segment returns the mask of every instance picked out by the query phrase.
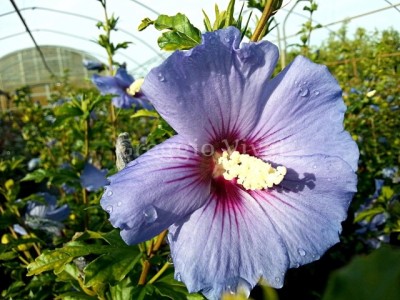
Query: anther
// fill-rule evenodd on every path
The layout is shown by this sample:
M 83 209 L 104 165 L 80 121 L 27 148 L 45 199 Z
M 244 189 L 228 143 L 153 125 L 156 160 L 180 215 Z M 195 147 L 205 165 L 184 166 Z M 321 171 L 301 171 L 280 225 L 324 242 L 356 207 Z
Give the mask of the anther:
M 288 170 L 283 166 L 279 166 L 276 168 L 272 167 L 271 164 L 267 163 L 260 159 L 246 154 L 240 154 L 237 150 L 229 154 L 226 150 L 218 160 L 218 164 L 221 165 L 225 172 L 221 175 L 227 180 L 237 179 L 237 183 L 241 184 L 246 190 L 259 190 L 272 187 L 281 183 Z

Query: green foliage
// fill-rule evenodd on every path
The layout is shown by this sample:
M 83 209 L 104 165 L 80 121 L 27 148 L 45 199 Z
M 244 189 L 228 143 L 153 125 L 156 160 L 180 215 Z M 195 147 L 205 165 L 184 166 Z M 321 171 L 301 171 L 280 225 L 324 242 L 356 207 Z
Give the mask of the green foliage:
M 96 90 L 78 89 L 70 85 L 66 73 L 62 85 L 53 89 L 54 93 L 46 104 L 33 100 L 29 88 L 23 87 L 13 94 L 14 110 L 0 112 L 2 138 L 0 152 L 0 271 L 3 275 L 0 285 L 1 299 L 187 299 L 192 300 L 205 299 L 199 294 L 189 294 L 184 284 L 175 280 L 173 266 L 169 261 L 169 248 L 161 234 L 160 244 L 157 238 L 132 246 L 126 245 L 107 220 L 107 215 L 99 205 L 102 191 L 90 191 L 82 185 L 81 178 L 85 164 L 89 161 L 100 169 L 108 169 L 108 176 L 116 172 L 114 146 L 116 135 L 121 132 L 129 132 L 135 158 L 176 133 L 155 111 L 142 109 L 119 110 L 110 106 L 112 95 L 101 96 Z M 357 142 L 361 151 L 358 192 L 349 210 L 350 219 L 343 223 L 342 243 L 332 248 L 320 261 L 288 272 L 283 289 L 275 290 L 260 282 L 261 297 L 268 299 L 321 299 L 326 286 L 325 299 L 369 298 L 382 291 L 378 296 L 398 297 L 397 290 L 392 289 L 399 277 L 398 250 L 373 249 L 385 243 L 399 246 L 400 220 L 400 183 L 399 164 L 400 140 L 398 111 L 400 106 L 398 73 L 400 40 L 399 33 L 393 30 L 370 33 L 360 29 L 354 38 L 348 38 L 345 28 L 332 36 L 318 49 L 309 48 L 310 34 L 319 25 L 314 25 L 311 18 L 318 5 L 313 1 L 303 8 L 310 13 L 310 19 L 300 30 L 302 42 L 290 55 L 305 54 L 318 63 L 326 64 L 342 86 L 344 99 L 348 107 L 345 120 L 346 128 Z M 156 20 L 144 19 L 139 30 L 152 26 L 163 32 L 158 43 L 163 50 L 189 49 L 201 43 L 201 33 L 183 14 L 172 16 L 160 15 Z M 32 201 L 44 203 L 43 197 L 37 194 L 45 191 L 57 196 L 57 205 L 69 204 L 72 213 L 62 222 L 59 236 L 43 229 L 54 224 L 42 222 L 39 227 L 31 228 L 26 215 L 27 204 Z M 248 26 L 250 18 L 243 24 L 242 11 L 235 15 L 233 0 L 223 12 L 215 5 L 215 21 L 203 12 L 206 31 L 212 31 L 231 26 L 239 27 L 243 34 L 252 34 Z M 118 18 L 112 16 L 96 24 L 101 31 L 98 43 L 105 49 L 109 58 L 109 70 L 119 64 L 112 59 L 117 50 L 128 47 L 129 42 L 112 43 L 110 34 L 117 29 Z M 266 1 L 246 1 L 249 8 L 263 10 Z M 373 183 L 378 178 L 385 180 L 382 189 L 375 193 Z M 29 168 L 28 163 L 33 158 L 39 158 L 37 165 Z M 225 295 L 225 299 L 242 299 L 243 295 Z M 21 235 L 14 225 L 18 225 L 27 232 Z M 385 175 L 384 168 L 393 169 L 392 175 Z M 268 23 L 263 35 L 272 29 L 272 23 Z M 375 224 L 380 215 L 384 221 Z M 371 240 L 379 241 L 372 248 Z M 105 10 L 105 1 L 100 1 Z
M 398 263 L 400 259 L 400 251 L 398 250 L 384 247 L 367 256 L 363 256 L 355 257 L 349 265 L 333 273 L 330 278 L 327 289 L 322 300 L 334 300 L 338 299 L 345 300 L 353 300 L 400 299 L 400 287 L 399 283 L 400 277 L 400 264 Z
M 146 28 L 151 25 L 154 25 L 155 28 L 160 31 L 165 30 L 159 38 L 158 43 L 161 49 L 169 51 L 178 50 L 183 50 L 190 49 L 197 45 L 201 43 L 201 34 L 200 30 L 195 27 L 191 24 L 189 20 L 184 14 L 179 13 L 174 16 L 161 15 L 155 20 L 151 20 L 147 18 L 142 21 L 138 28 L 140 31 Z
M 224 11 L 220 11 L 220 10 L 217 4 L 215 4 L 215 20 L 212 25 L 210 19 L 203 9 L 204 21 L 204 23 L 206 30 L 210 32 L 225 28 L 230 26 L 234 26 L 240 29 L 241 28 L 240 23 L 241 25 L 241 12 L 239 15 L 239 19 L 236 21 L 234 17 L 234 12 L 235 0 L 231 0 L 228 5 L 227 9 Z

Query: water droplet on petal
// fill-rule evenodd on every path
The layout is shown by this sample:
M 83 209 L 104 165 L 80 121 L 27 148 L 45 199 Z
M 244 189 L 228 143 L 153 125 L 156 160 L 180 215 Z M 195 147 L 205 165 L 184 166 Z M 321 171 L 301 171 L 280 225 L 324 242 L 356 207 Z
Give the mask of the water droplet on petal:
M 107 193 L 107 196 L 112 196 L 113 194 L 113 193 L 110 189 Z
M 229 43 L 230 41 L 230 37 L 226 37 L 224 38 L 225 42 Z
M 148 223 L 152 223 L 157 219 L 158 215 L 155 207 L 151 205 L 147 207 L 143 212 L 145 218 L 145 222 Z
M 181 281 L 181 275 L 178 271 L 178 273 L 176 273 L 175 278 L 177 281 Z
M 320 93 L 319 91 L 314 91 L 314 93 L 317 97 Z
M 165 78 L 162 73 L 159 73 L 158 76 L 159 81 L 164 82 L 165 80 Z
M 298 81 L 296 79 L 294 82 L 295 85 L 298 85 Z
M 305 256 L 306 254 L 305 250 L 301 248 L 300 249 L 299 247 L 298 252 L 300 256 Z
M 110 214 L 112 213 L 113 209 L 114 208 L 110 205 L 106 207 L 106 211 Z
M 299 262 L 298 264 L 297 262 L 295 265 L 295 268 L 299 268 L 300 266 Z
M 317 165 L 313 165 L 313 169 L 317 169 Z
M 309 89 L 305 87 L 301 87 L 303 88 L 300 88 L 300 96 L 305 97 L 309 95 Z
M 123 204 L 122 203 L 120 200 L 117 204 L 118 208 L 119 207 Z
M 275 277 L 275 280 L 278 284 L 280 282 L 280 278 L 279 277 Z
M 234 295 L 232 294 L 236 294 L 235 293 L 230 285 L 227 286 L 227 290 L 230 294 Z

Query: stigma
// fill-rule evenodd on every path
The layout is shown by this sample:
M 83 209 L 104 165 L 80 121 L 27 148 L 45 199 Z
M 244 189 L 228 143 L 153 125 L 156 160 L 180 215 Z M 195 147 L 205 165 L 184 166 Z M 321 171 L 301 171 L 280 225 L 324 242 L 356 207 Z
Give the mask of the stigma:
M 129 95 L 133 96 L 140 91 L 142 85 L 144 81 L 144 79 L 142 78 L 140 78 L 136 80 L 126 89 L 126 91 Z
M 224 150 L 222 154 L 218 159 L 218 165 L 224 169 L 223 175 L 224 179 L 229 180 L 237 179 L 237 183 L 242 185 L 247 190 L 260 190 L 273 187 L 273 185 L 277 185 L 281 183 L 288 170 L 283 166 L 273 167 L 269 164 L 258 158 L 247 154 L 242 154 L 237 151 L 229 152 Z

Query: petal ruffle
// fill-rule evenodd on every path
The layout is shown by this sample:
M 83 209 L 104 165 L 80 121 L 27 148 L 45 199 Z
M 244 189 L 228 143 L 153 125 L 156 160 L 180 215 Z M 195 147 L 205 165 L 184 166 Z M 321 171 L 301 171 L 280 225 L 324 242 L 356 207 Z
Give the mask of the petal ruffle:
M 288 171 L 282 183 L 276 188 L 260 191 L 252 191 L 248 194 L 262 205 L 274 224 L 275 231 L 283 238 L 290 261 L 290 267 L 296 267 L 317 260 L 329 248 L 338 242 L 341 229 L 341 222 L 347 218 L 347 211 L 352 198 L 357 189 L 357 176 L 349 165 L 340 158 L 321 155 L 293 157 L 283 157 L 281 162 L 285 161 Z
M 117 80 L 119 86 L 124 89 L 128 88 L 134 81 L 134 78 L 129 74 L 125 68 L 120 67 L 117 71 L 115 75 L 115 79 Z
M 283 71 L 268 83 L 266 87 L 269 93 L 267 102 L 260 123 L 249 138 L 255 146 L 255 153 L 264 159 L 273 161 L 274 155 L 295 155 L 304 156 L 318 154 L 340 157 L 356 171 L 359 154 L 357 146 L 349 134 L 343 127 L 343 119 L 346 107 L 341 97 L 341 88 L 325 66 L 315 64 L 303 57 L 299 56 Z
M 111 94 L 119 95 L 124 93 L 125 92 L 118 84 L 118 83 L 114 77 L 110 76 L 100 76 L 97 74 L 93 74 L 92 78 L 92 82 L 94 83 L 101 93 L 102 95 Z
M 132 108 L 132 105 L 136 104 L 134 98 L 125 93 L 121 93 L 121 95 L 116 97 L 114 97 L 112 98 L 112 102 L 115 107 L 120 108 L 127 109 Z
M 180 51 L 175 52 L 160 66 L 152 70 L 147 76 L 142 86 L 142 90 L 163 118 L 181 135 L 192 145 L 202 146 L 208 143 L 228 139 L 232 140 L 245 138 L 257 123 L 265 103 L 266 90 L 263 88 L 272 73 L 278 57 L 278 51 L 275 45 L 265 41 L 257 43 L 243 44 L 239 49 L 240 39 L 240 32 L 235 28 L 231 27 L 224 30 L 204 34 L 202 44 L 186 52 Z
M 231 198 L 235 204 L 222 207 L 218 204 L 221 200 L 217 198 L 211 198 L 207 205 L 194 212 L 187 221 L 171 226 L 168 238 L 175 269 L 175 278 L 184 282 L 190 292 L 200 291 L 209 299 L 220 299 L 222 293 L 243 291 L 248 294 L 262 276 L 268 279 L 272 286 L 281 287 L 283 283 L 283 274 L 287 270 L 289 262 L 283 240 L 277 233 L 272 222 L 259 203 L 250 198 L 248 194 L 236 186 L 231 186 L 230 189 L 236 189 L 236 201 Z
M 201 159 L 194 149 L 183 142 L 181 137 L 176 136 L 156 146 L 130 163 L 120 172 L 109 178 L 110 184 L 102 196 L 101 205 L 110 215 L 110 220 L 113 226 L 121 228 L 121 236 L 129 244 L 133 244 L 147 240 L 158 234 L 169 227 L 173 223 L 181 220 L 204 204 L 210 192 L 210 184 L 203 174 Z
M 169 240 L 177 278 L 185 283 L 190 291 L 201 291 L 210 299 L 218 299 L 224 291 L 235 291 L 244 287 L 249 291 L 262 276 L 272 286 L 278 288 L 282 286 L 285 272 L 290 267 L 295 267 L 316 260 L 330 247 L 339 241 L 338 236 L 341 230 L 341 222 L 345 219 L 348 206 L 356 189 L 356 176 L 350 166 L 339 158 L 320 156 L 310 157 L 286 157 L 286 162 L 289 167 L 287 175 L 279 187 L 261 191 L 244 191 L 234 186 L 230 187 L 237 189 L 236 198 L 222 209 L 217 199 L 213 199 L 206 205 L 195 212 L 184 222 L 171 226 Z M 291 167 L 303 171 L 298 175 Z

